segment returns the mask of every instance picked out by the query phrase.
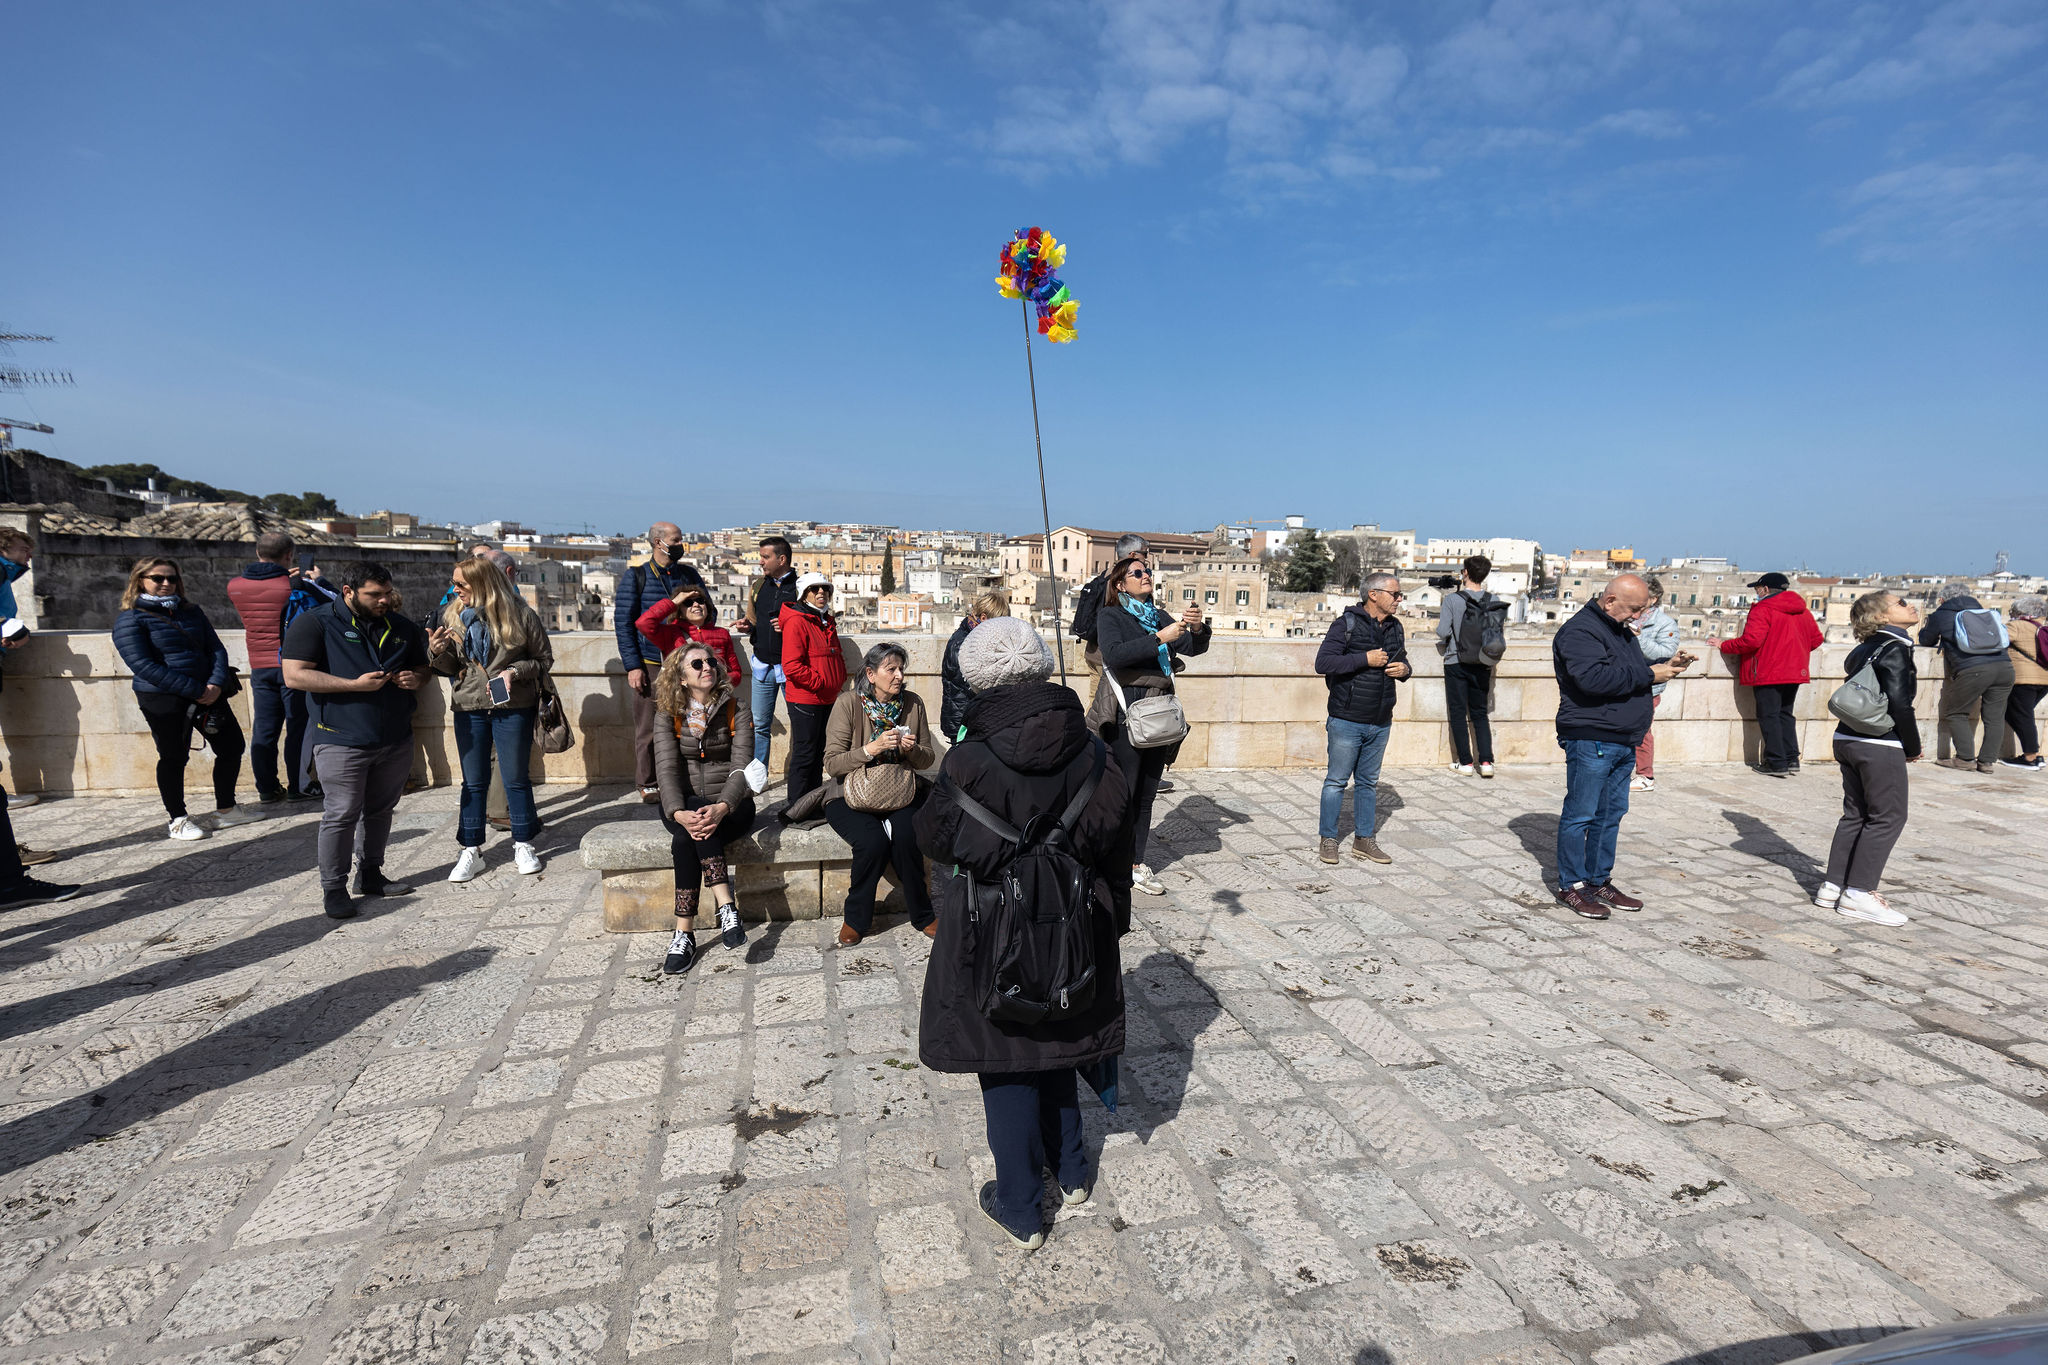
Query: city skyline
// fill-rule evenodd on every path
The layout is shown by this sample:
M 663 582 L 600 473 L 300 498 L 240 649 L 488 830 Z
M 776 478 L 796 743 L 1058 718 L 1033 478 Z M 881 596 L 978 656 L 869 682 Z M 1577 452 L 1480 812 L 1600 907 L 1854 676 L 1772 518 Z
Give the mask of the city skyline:
M 7 400 L 58 431 L 31 444 L 80 465 L 144 459 L 231 487 L 324 488 L 347 506 L 504 514 L 544 503 L 566 525 L 634 526 L 652 509 L 702 528 L 790 516 L 1027 531 L 1039 518 L 1018 323 L 994 291 L 995 250 L 1016 227 L 1042 221 L 1073 248 L 1063 273 L 1082 304 L 1078 341 L 1036 355 L 1054 519 L 1078 524 L 1197 528 L 1349 505 L 1335 520 L 1717 555 L 1760 566 L 1982 573 L 2002 548 L 2027 563 L 2048 424 L 2041 76 L 2048 21 L 2010 0 L 1766 10 L 1562 0 L 1408 7 L 1370 16 L 1315 3 L 1052 6 L 1024 25 L 996 7 L 924 6 L 874 13 L 813 5 L 503 3 L 487 6 L 33 10 L 19 20 L 17 173 L 28 205 L 5 229 L 15 270 L 0 321 L 60 338 L 39 353 L 79 382 Z

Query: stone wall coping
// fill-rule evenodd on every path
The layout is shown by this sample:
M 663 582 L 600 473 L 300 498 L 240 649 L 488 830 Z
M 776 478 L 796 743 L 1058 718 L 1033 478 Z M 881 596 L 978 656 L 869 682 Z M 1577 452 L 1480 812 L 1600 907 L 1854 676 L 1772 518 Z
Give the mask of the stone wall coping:
M 828 825 L 784 826 L 769 812 L 758 816 L 749 834 L 725 844 L 728 865 L 802 865 L 852 860 L 850 844 Z M 668 869 L 672 866 L 671 837 L 665 826 L 655 819 L 606 823 L 586 832 L 579 847 L 584 867 L 606 873 Z

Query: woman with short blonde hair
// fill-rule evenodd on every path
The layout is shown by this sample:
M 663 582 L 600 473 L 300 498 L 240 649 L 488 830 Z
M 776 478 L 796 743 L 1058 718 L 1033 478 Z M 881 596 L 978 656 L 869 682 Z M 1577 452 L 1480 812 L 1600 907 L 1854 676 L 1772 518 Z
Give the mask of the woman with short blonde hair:
M 1909 628 L 1920 620 L 1917 609 L 1893 593 L 1880 591 L 1862 595 L 1851 606 L 1851 627 L 1860 642 L 1844 662 L 1845 679 L 1854 680 L 1868 667 L 1886 704 L 1886 715 L 1877 723 L 1855 726 L 1841 720 L 1833 738 L 1833 751 L 1844 784 L 1843 810 L 1831 847 L 1825 879 L 1814 895 L 1815 906 L 1891 928 L 1905 924 L 1908 918 L 1875 893 L 1879 878 L 1906 822 L 1908 795 L 1907 765 L 1920 757 L 1922 743 L 1913 710 L 1918 675 Z

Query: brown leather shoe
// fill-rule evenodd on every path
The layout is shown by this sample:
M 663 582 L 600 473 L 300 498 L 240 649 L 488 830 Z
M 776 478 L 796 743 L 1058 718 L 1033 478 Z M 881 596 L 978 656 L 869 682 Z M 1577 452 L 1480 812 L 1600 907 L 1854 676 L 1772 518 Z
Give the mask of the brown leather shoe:
M 937 936 L 937 925 L 935 921 L 921 928 L 920 932 L 929 938 L 935 940 Z
M 1352 856 L 1357 859 L 1370 861 L 1380 864 L 1389 864 L 1393 860 L 1381 850 L 1373 838 L 1355 837 L 1352 846 Z
M 843 947 L 848 947 L 856 945 L 862 941 L 863 936 L 849 925 L 843 924 L 838 931 L 837 940 L 838 944 Z
M 1554 893 L 1557 900 L 1580 916 L 1590 919 L 1603 920 L 1610 918 L 1609 908 L 1580 887 L 1562 888 Z
M 1615 909 L 1632 912 L 1641 910 L 1645 903 L 1622 892 L 1610 882 L 1589 889 L 1594 898 Z
M 1321 862 L 1333 865 L 1339 863 L 1339 840 L 1334 838 L 1326 838 L 1319 841 L 1319 857 Z

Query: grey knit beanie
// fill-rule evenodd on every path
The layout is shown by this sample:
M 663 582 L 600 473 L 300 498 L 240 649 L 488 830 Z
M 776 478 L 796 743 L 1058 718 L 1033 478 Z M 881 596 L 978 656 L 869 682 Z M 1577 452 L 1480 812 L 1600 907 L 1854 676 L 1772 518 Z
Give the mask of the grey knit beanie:
M 1017 683 L 1045 681 L 1056 666 L 1051 650 L 1028 621 L 1016 617 L 994 617 L 971 630 L 960 648 L 959 663 L 964 680 L 975 694 Z

